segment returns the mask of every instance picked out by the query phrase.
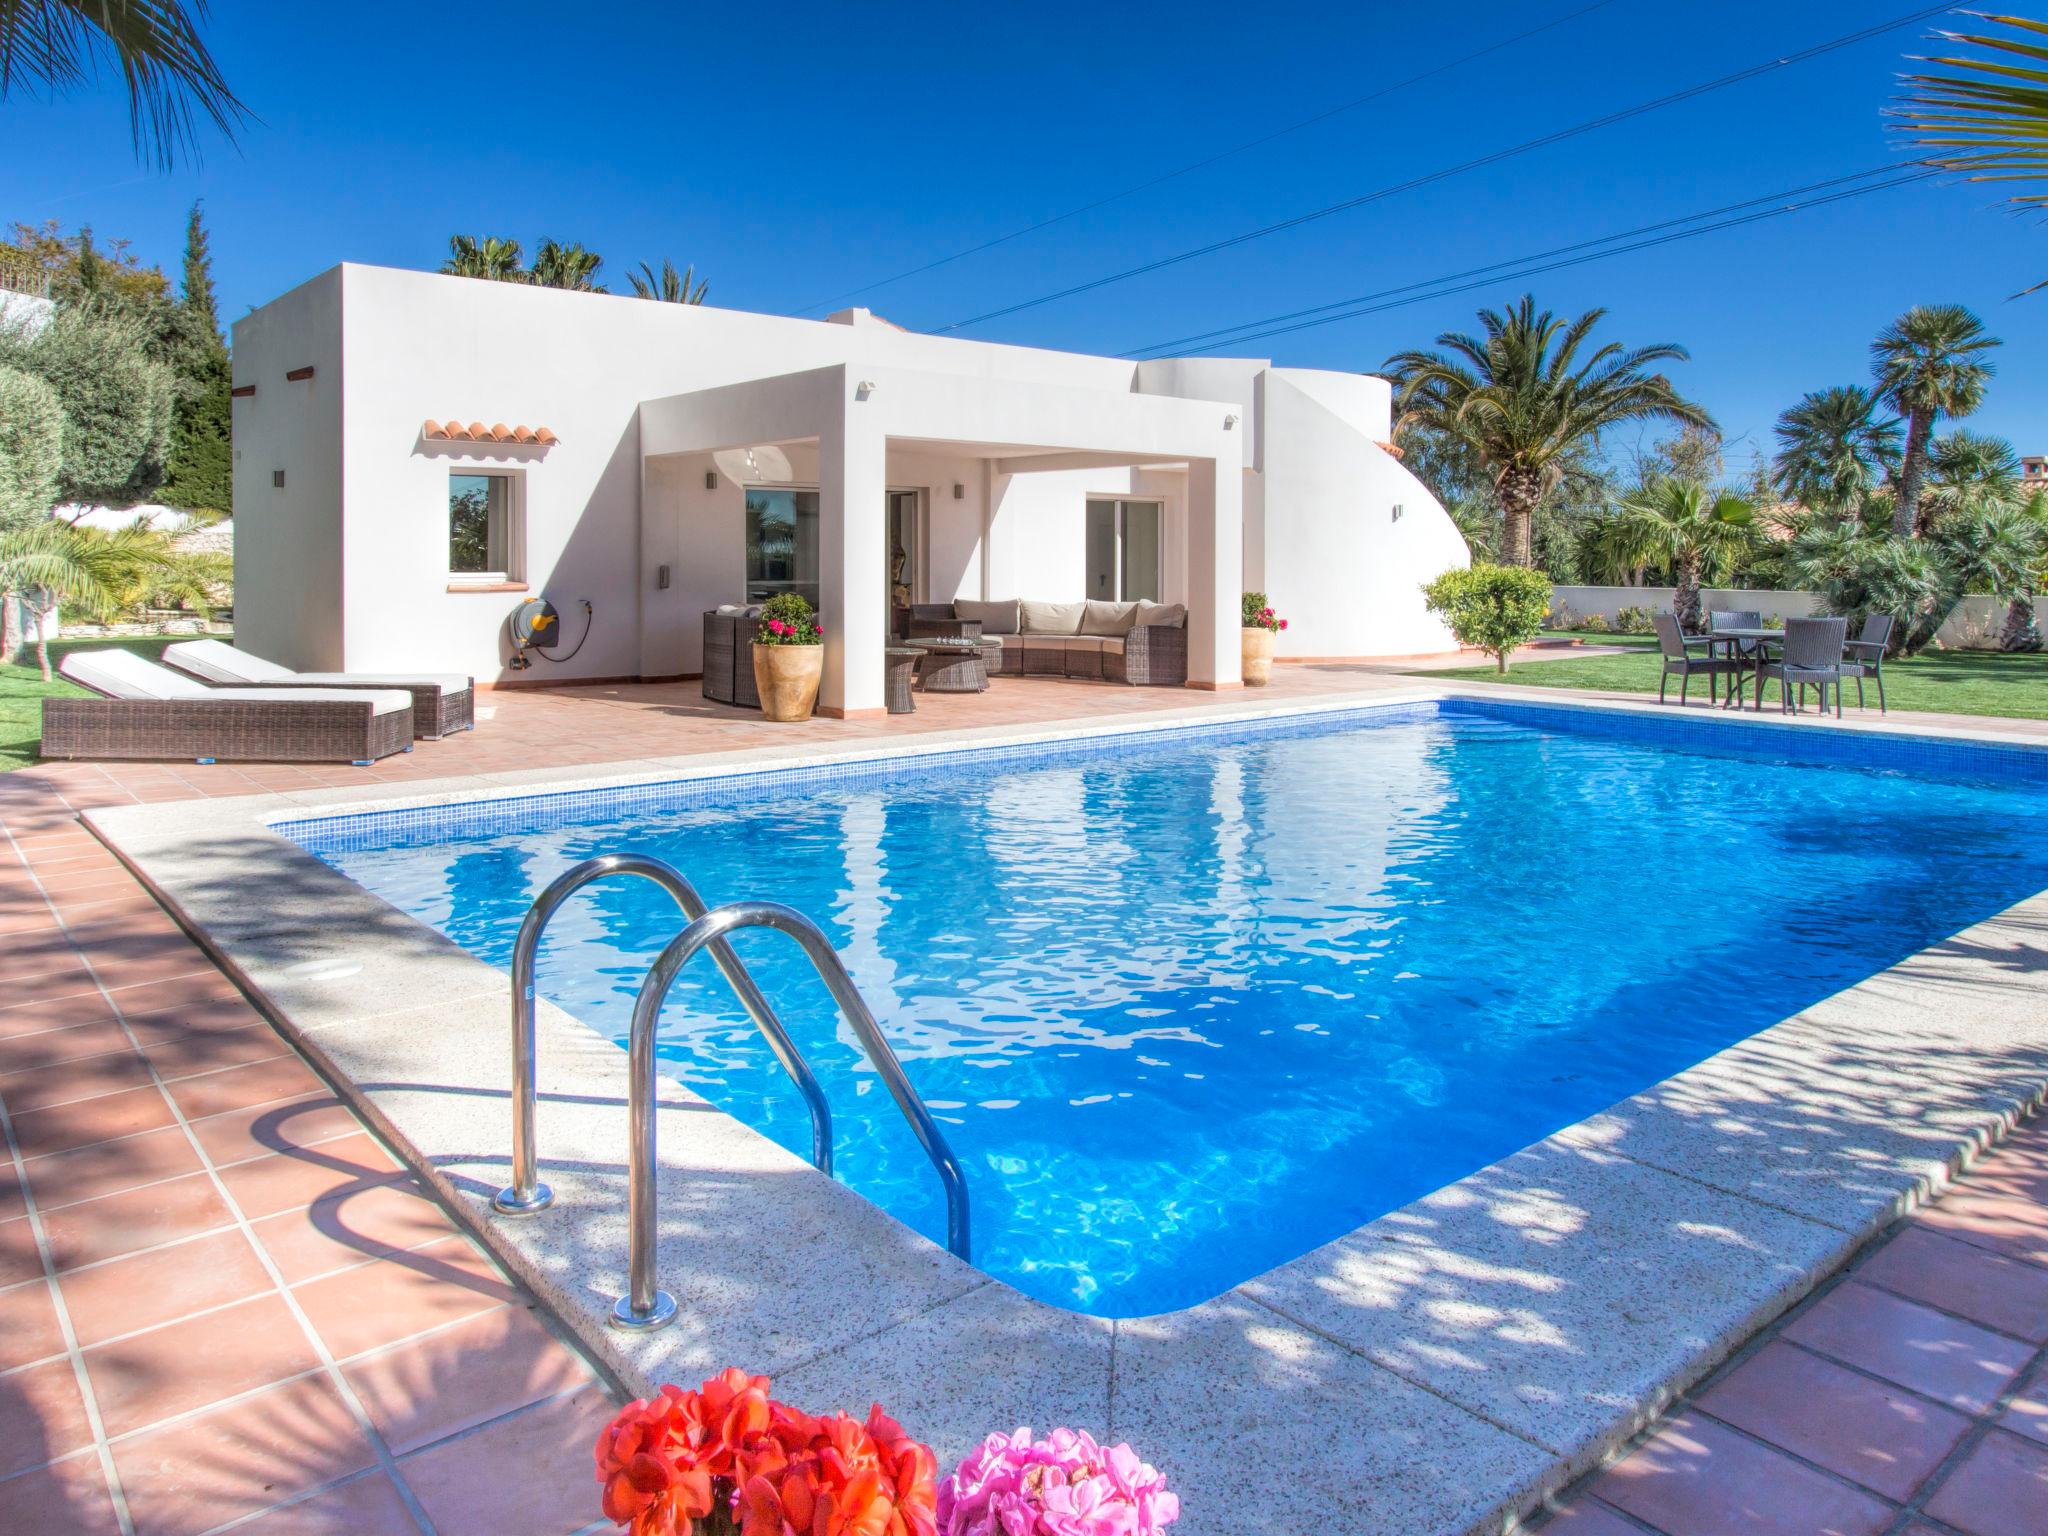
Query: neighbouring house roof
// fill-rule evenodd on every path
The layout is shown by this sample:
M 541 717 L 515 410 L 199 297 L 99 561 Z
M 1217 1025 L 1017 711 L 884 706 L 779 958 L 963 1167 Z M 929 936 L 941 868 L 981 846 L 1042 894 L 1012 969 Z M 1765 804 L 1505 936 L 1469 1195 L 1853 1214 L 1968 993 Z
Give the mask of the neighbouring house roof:
M 444 423 L 430 418 L 424 422 L 422 433 L 424 439 L 442 441 L 469 441 L 530 444 L 545 446 L 556 444 L 558 437 L 548 427 L 529 427 L 524 424 L 508 427 L 501 422 L 487 426 L 479 420 L 465 424 L 453 418 Z

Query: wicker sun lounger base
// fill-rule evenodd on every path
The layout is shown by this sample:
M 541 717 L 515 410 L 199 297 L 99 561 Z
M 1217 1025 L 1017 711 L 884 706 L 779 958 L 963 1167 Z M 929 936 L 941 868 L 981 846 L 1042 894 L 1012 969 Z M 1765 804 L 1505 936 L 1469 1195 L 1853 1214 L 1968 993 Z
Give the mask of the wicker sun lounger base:
M 312 682 L 299 678 L 275 680 L 238 680 L 231 684 L 235 688 L 314 688 L 325 690 L 357 688 L 380 691 L 405 691 L 412 695 L 414 732 L 419 739 L 434 739 L 474 727 L 473 688 L 455 692 L 430 682 L 366 681 L 359 683 L 339 681 L 323 676 Z
M 43 700 L 41 754 L 44 758 L 73 759 L 317 762 L 347 762 L 362 766 L 413 747 L 412 711 L 402 708 L 374 715 L 370 700 L 248 700 L 51 698 Z

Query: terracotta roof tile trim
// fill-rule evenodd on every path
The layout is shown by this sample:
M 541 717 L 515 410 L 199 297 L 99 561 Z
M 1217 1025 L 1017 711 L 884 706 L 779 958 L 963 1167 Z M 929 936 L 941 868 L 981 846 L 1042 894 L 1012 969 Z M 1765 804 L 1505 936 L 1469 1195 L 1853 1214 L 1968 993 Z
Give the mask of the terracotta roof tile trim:
M 559 441 L 556 434 L 546 427 L 529 427 L 524 424 L 509 427 L 502 423 L 487 425 L 478 420 L 465 424 L 453 418 L 445 423 L 428 418 L 423 424 L 422 437 L 434 441 L 475 441 L 550 446 Z

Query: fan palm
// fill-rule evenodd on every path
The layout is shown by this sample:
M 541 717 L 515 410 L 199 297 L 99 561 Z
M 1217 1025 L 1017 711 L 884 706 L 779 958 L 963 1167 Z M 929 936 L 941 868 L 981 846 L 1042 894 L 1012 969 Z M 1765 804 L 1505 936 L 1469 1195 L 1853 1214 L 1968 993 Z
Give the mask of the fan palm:
M 607 291 L 593 280 L 604 259 L 596 253 L 588 251 L 579 243 L 562 244 L 552 239 L 544 239 L 537 248 L 528 279 L 537 286 L 577 291 L 602 292 Z
M 1966 593 L 1987 592 L 2009 604 L 2005 632 L 2024 634 L 2032 629 L 2030 611 L 2021 623 L 2013 610 L 2016 604 L 2031 610 L 2030 596 L 2048 558 L 2048 506 L 2039 492 L 2024 500 L 2013 498 L 1975 503 L 1939 519 L 1930 530 L 1929 541 L 1937 548 L 1947 579 L 1941 601 L 1934 606 L 1907 644 L 1913 649 L 1931 639 Z M 2005 648 L 2026 648 L 2018 643 Z
M 1947 515 L 2017 501 L 2021 490 L 2021 466 L 2017 453 L 2006 439 L 1960 429 L 1936 439 L 1930 449 L 1927 474 L 1922 493 L 1923 505 L 1931 522 Z
M 2007 15 L 1990 15 L 1979 19 L 2013 29 L 2019 36 L 1945 32 L 1938 35 L 1947 41 L 1993 50 L 1992 57 L 1935 56 L 1919 62 L 1968 72 L 1963 74 L 1913 74 L 1903 77 L 1911 92 L 1891 114 L 1899 120 L 1894 126 L 1930 163 L 1974 181 L 2020 183 L 2024 188 L 2009 199 L 2019 207 L 2037 210 L 2048 204 L 2048 190 L 2039 185 L 2048 175 L 2048 67 L 2048 22 Z
M 1852 385 L 1812 391 L 1780 415 L 1775 428 L 1779 449 L 1772 466 L 1778 486 L 1788 498 L 1811 507 L 1839 507 L 1853 501 L 1876 480 L 1896 470 L 1900 451 L 1899 421 L 1878 415 L 1878 401 L 1871 391 Z
M 110 617 L 121 609 L 128 594 L 171 561 L 165 539 L 141 523 L 113 532 L 40 518 L 0 532 L 0 593 L 27 593 L 37 614 L 37 649 L 43 680 L 51 681 L 46 611 L 58 601 L 100 617 Z
M 645 262 L 640 263 L 640 272 L 628 272 L 628 279 L 637 297 L 664 302 L 703 305 L 708 288 L 707 281 L 693 281 L 693 266 L 686 266 L 679 275 L 672 262 L 665 259 L 658 274 Z
M 495 237 L 478 238 L 459 234 L 451 237 L 449 243 L 450 255 L 440 269 L 442 273 L 498 281 L 522 282 L 527 280 L 527 274 L 521 264 L 523 253 L 520 241 Z
M 1681 397 L 1653 364 L 1688 357 L 1684 349 L 1668 342 L 1631 350 L 1609 342 L 1580 356 L 1605 311 L 1596 308 L 1569 322 L 1536 307 L 1527 294 L 1506 312 L 1480 311 L 1484 337 L 1448 332 L 1436 338 L 1440 351 L 1412 350 L 1395 355 L 1387 365 L 1396 383 L 1401 423 L 1420 423 L 1467 441 L 1491 473 L 1503 513 L 1502 558 L 1511 565 L 1532 564 L 1532 524 L 1536 508 L 1562 477 L 1564 461 L 1613 425 L 1652 419 L 1705 427 L 1714 425 L 1704 408 Z
M 1893 529 L 1901 537 L 1911 537 L 1923 530 L 1920 503 L 1933 427 L 1937 418 L 1970 415 L 1981 403 L 1994 367 L 1983 355 L 2001 343 L 1986 333 L 1981 321 L 1963 305 L 1916 306 L 1885 328 L 1871 347 L 1878 392 L 1885 403 L 1907 419 Z
M 1696 631 L 1700 624 L 1702 580 L 1725 581 L 1750 544 L 1755 514 L 1749 503 L 1731 494 L 1717 492 L 1699 482 L 1664 477 L 1645 486 L 1619 504 L 1615 521 L 1621 549 L 1641 556 L 1640 564 L 1668 564 L 1675 573 L 1674 613 L 1683 628 Z
M 110 60 L 121 74 L 128 93 L 132 134 L 138 154 L 147 152 L 165 169 L 172 167 L 178 148 L 196 148 L 195 113 L 210 121 L 230 142 L 249 111 L 228 87 L 198 31 L 206 15 L 205 0 L 0 0 L 0 100 L 17 88 L 62 94 L 94 80 L 103 61 Z

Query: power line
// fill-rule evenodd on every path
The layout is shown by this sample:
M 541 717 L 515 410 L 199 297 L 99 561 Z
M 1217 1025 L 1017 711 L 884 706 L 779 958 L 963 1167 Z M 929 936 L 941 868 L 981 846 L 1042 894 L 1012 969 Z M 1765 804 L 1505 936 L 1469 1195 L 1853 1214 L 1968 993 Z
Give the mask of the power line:
M 947 334 L 1159 270 L 1286 231 L 1596 131 L 1809 60 L 1955 9 L 1952 3 L 1925 8 L 1748 68 L 1442 169 L 1204 245 L 939 327 L 931 334 Z
M 1675 228 L 1855 182 L 1900 172 L 1902 166 L 1892 163 L 1616 233 L 1373 292 L 1132 348 L 1118 355 L 1126 357 L 1168 353 L 1205 343 L 1231 344 L 1240 333 L 1487 274 L 1499 274 L 1508 269 Z
M 1942 174 L 1937 168 L 1913 168 L 1883 182 L 1843 190 L 1809 200 L 1724 219 L 1708 225 L 1640 240 L 1611 249 L 1522 267 L 1510 273 L 1496 275 L 1310 319 L 1230 335 L 1226 340 L 1195 349 L 1206 353 L 1224 344 L 1231 346 L 1378 313 L 1492 285 L 1505 277 L 1522 278 L 1604 259 L 1786 215 L 1927 180 Z
M 1311 116 L 1079 206 L 888 277 L 805 306 L 793 312 L 802 315 L 913 277 L 1021 238 L 1188 175 L 1475 62 L 1613 4 L 1618 0 L 1596 0 L 1591 4 L 1409 78 L 1319 112 Z

